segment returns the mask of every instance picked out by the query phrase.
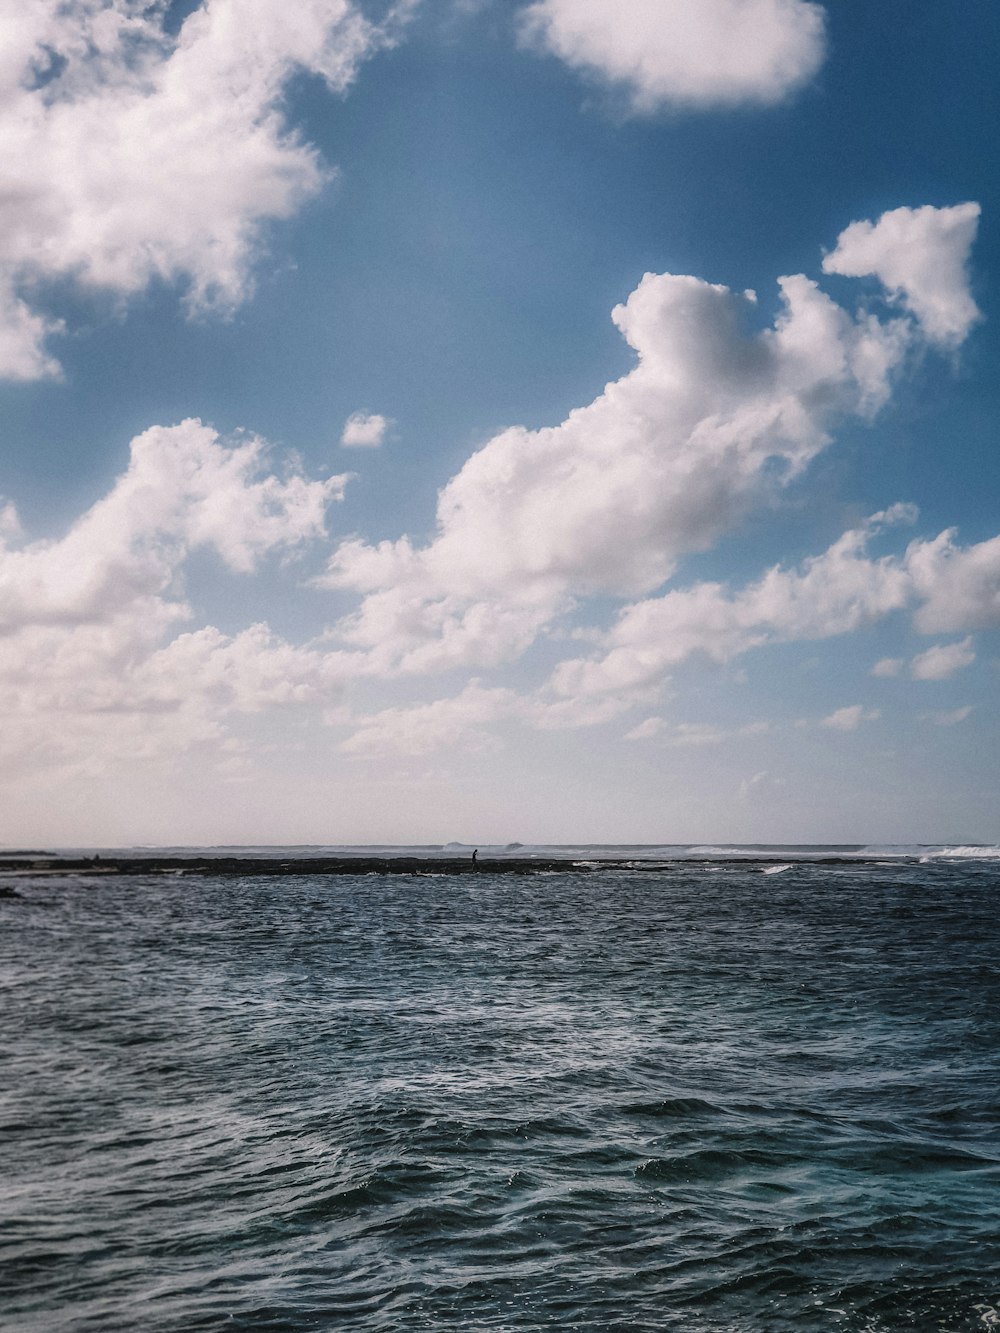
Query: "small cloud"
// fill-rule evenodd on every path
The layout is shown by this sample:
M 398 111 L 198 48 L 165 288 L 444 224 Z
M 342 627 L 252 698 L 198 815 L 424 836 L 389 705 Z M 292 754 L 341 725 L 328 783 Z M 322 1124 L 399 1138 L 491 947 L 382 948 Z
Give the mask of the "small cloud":
M 923 719 L 939 726 L 951 726 L 961 723 L 969 717 L 973 709 L 971 705 L 961 707 L 951 710 L 936 711 L 922 714 Z
M 972 636 L 963 640 L 948 644 L 935 645 L 913 659 L 911 666 L 911 673 L 916 680 L 945 680 L 975 661 L 976 654 L 972 647 Z
M 874 677 L 891 678 L 899 675 L 904 665 L 904 659 L 885 657 L 876 662 L 871 669 L 869 674 Z
M 625 740 L 643 740 L 653 737 L 661 731 L 665 724 L 663 718 L 656 716 L 650 716 L 624 735 Z
M 720 744 L 731 737 L 760 735 L 769 732 L 771 724 L 766 721 L 757 721 L 730 731 L 708 723 L 680 723 L 674 726 L 665 740 L 666 744 L 676 747 L 700 746 Z M 650 738 L 661 733 L 667 725 L 662 717 L 654 716 L 646 719 L 625 735 L 626 740 L 640 740 Z
M 919 519 L 919 510 L 916 505 L 908 502 L 896 502 L 884 510 L 871 514 L 865 522 L 865 530 L 874 536 L 885 528 L 900 525 L 907 525 L 912 526 Z
M 862 705 L 857 704 L 839 709 L 821 720 L 821 725 L 829 728 L 847 732 L 852 732 L 857 730 L 862 721 L 873 721 L 879 719 L 880 711 L 876 709 L 865 710 Z
M 380 414 L 368 414 L 360 411 L 351 414 L 345 423 L 340 440 L 342 446 L 350 448 L 377 448 L 383 443 L 389 424 L 389 419 Z

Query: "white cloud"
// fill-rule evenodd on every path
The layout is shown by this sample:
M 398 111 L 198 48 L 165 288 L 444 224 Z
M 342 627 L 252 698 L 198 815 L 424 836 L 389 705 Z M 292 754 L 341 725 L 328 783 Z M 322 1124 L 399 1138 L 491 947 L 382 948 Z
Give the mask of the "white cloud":
M 634 111 L 647 114 L 665 105 L 700 107 L 746 103 L 769 104 L 778 102 L 812 78 L 825 55 L 824 11 L 821 5 L 797 0 L 621 0 L 537 0 L 521 13 L 524 38 L 562 59 L 568 66 L 627 90 Z
M 824 258 L 823 271 L 854 277 L 876 276 L 890 294 L 917 317 L 931 341 L 951 347 L 961 343 L 981 315 L 969 290 L 968 261 L 981 210 L 978 204 L 970 202 L 947 208 L 899 208 L 883 214 L 876 223 L 861 221 L 852 223 L 839 237 L 836 249 Z
M 0 208 L 0 376 L 29 379 L 58 372 L 43 342 L 58 326 L 30 308 L 33 286 L 60 277 L 125 299 L 155 280 L 186 283 L 186 302 L 190 310 L 231 309 L 247 297 L 267 222 L 291 216 L 329 175 L 315 151 L 284 123 L 281 102 L 284 85 L 297 69 L 309 70 L 338 92 L 348 87 L 364 57 L 390 40 L 389 29 L 368 23 L 350 0 L 214 0 L 195 9 L 174 38 L 162 27 L 166 7 L 133 0 L 8 0 L 0 72 L 0 168 L 5 183 Z
M 962 549 L 951 530 L 932 539 L 912 541 L 902 556 L 871 557 L 867 549 L 874 534 L 890 520 L 912 520 L 911 507 L 901 505 L 844 534 L 823 554 L 807 559 L 799 569 L 772 568 L 759 580 L 736 590 L 719 583 L 702 583 L 626 606 L 593 657 L 565 660 L 553 670 L 553 688 L 570 698 L 658 687 L 667 671 L 696 654 L 721 663 L 769 643 L 822 639 L 852 632 L 896 612 L 911 609 L 917 630 L 974 628 L 1000 622 L 1000 537 Z M 951 644 L 935 645 L 912 660 L 911 672 L 918 680 L 943 679 L 975 660 L 971 637 Z M 886 658 L 877 663 L 871 674 L 894 677 L 905 666 L 902 658 Z
M 976 654 L 972 647 L 972 640 L 971 636 L 963 640 L 948 644 L 940 644 L 934 645 L 914 658 L 911 664 L 911 674 L 915 679 L 927 681 L 948 679 L 960 670 L 968 666 L 975 661 Z
M 12 274 L 0 272 L 0 378 L 21 381 L 58 377 L 61 373 L 58 362 L 46 352 L 44 342 L 49 335 L 59 333 L 63 327 L 62 322 L 48 318 L 31 310 L 26 302 L 15 293 Z M 3 213 L 3 205 L 0 201 L 0 218 Z M 0 240 L 0 253 L 4 244 Z
M 320 583 L 365 594 L 360 610 L 340 625 L 345 642 L 379 655 L 383 671 L 428 671 L 463 665 L 495 665 L 518 655 L 575 598 L 599 593 L 634 597 L 662 585 L 684 554 L 709 548 L 749 512 L 793 482 L 829 442 L 829 429 L 840 414 L 871 415 L 888 399 L 893 373 L 925 336 L 909 316 L 881 320 L 867 313 L 852 315 L 802 275 L 779 279 L 783 307 L 773 327 L 754 332 L 755 298 L 688 276 L 647 274 L 612 318 L 637 354 L 637 366 L 554 428 L 505 430 L 473 454 L 439 494 L 436 537 L 420 547 L 407 538 L 372 546 L 358 539 L 341 545 Z
M 874 664 L 869 674 L 874 677 L 885 678 L 897 677 L 905 664 L 904 659 L 887 657 L 881 659 Z
M 951 726 L 959 724 L 967 719 L 973 711 L 971 704 L 951 710 L 944 710 L 927 713 L 921 716 L 939 726 Z
M 6 720 L 0 743 L 5 779 L 17 781 L 34 767 L 77 765 L 81 771 L 100 772 L 107 760 L 175 754 L 192 745 L 223 742 L 226 716 L 294 703 L 329 701 L 353 667 L 342 655 L 286 644 L 260 624 L 230 636 L 210 626 L 169 638 L 192 614 L 183 597 L 182 578 L 187 557 L 200 548 L 212 548 L 232 573 L 249 574 L 270 554 L 291 551 L 323 535 L 325 508 L 342 495 L 345 477 L 312 482 L 293 470 L 281 478 L 267 471 L 264 442 L 251 438 L 228 444 L 194 419 L 170 428 L 154 427 L 133 440 L 129 466 L 113 487 L 61 539 L 27 543 L 16 550 L 0 546 L 0 710 Z
M 889 521 L 913 521 L 912 506 L 899 505 L 839 538 L 824 554 L 804 561 L 800 569 L 772 568 L 762 579 L 737 590 L 718 583 L 700 583 L 626 606 L 594 656 L 565 660 L 553 670 L 552 685 L 567 697 L 652 689 L 662 682 L 665 672 L 697 654 L 722 664 L 765 644 L 824 639 L 851 632 L 910 608 L 917 631 L 926 633 L 1000 625 L 1000 536 L 963 549 L 949 530 L 930 540 L 913 540 L 901 556 L 870 557 L 867 551 L 873 535 Z M 918 680 L 942 680 L 975 661 L 971 637 L 953 644 L 938 644 L 912 659 L 911 672 Z M 871 669 L 875 676 L 896 676 L 906 663 L 899 657 L 885 657 Z
M 345 476 L 313 482 L 294 472 L 284 481 L 273 475 L 260 475 L 266 447 L 256 437 L 228 447 L 202 422 L 192 419 L 174 427 L 154 427 L 132 440 L 129 466 L 106 497 L 96 503 L 60 541 L 34 543 L 17 550 L 0 550 L 0 634 L 8 635 L 29 626 L 106 624 L 144 598 L 156 601 L 160 608 L 156 618 L 172 619 L 184 612 L 181 603 L 162 600 L 172 587 L 178 566 L 191 550 L 212 546 L 232 571 L 250 572 L 264 552 L 297 546 L 323 533 L 326 506 L 342 496 Z
M 347 418 L 340 439 L 342 446 L 353 448 L 377 448 L 383 443 L 389 424 L 388 419 L 381 414 L 367 414 L 363 412 L 355 412 Z
M 917 627 L 925 634 L 1000 627 L 1000 535 L 964 549 L 957 545 L 954 530 L 945 530 L 933 541 L 914 548 L 908 556 L 915 585 L 925 603 L 916 616 Z
M 699 653 L 721 663 L 768 642 L 824 638 L 850 632 L 908 605 L 913 586 L 901 561 L 888 557 L 872 560 L 867 549 L 874 530 L 892 518 L 909 519 L 909 510 L 902 506 L 899 512 L 879 515 L 880 524 L 869 524 L 844 534 L 822 555 L 808 559 L 799 571 L 773 567 L 758 581 L 736 591 L 717 583 L 703 583 L 627 606 L 605 638 L 603 653 L 595 657 L 564 661 L 552 675 L 556 690 L 572 695 L 646 689 L 658 683 L 666 670 Z
M 880 716 L 879 709 L 865 709 L 862 704 L 857 704 L 840 708 L 822 720 L 820 724 L 828 728 L 848 732 L 856 731 L 862 722 L 877 720 Z

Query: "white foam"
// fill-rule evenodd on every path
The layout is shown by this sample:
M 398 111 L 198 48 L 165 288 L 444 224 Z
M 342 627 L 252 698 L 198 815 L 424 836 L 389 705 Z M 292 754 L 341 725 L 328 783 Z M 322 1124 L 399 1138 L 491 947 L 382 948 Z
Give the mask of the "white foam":
M 947 859 L 960 859 L 993 860 L 1000 859 L 1000 846 L 994 845 L 964 845 L 950 846 L 943 845 L 926 849 L 924 857 L 920 860 Z

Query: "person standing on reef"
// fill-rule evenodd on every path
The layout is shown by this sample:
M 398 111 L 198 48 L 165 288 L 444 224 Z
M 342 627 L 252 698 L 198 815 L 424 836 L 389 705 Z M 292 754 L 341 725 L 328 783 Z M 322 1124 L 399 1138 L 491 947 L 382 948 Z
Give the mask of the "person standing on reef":
M 478 852 L 478 848 L 473 851 L 471 860 L 474 868 L 477 868 Z

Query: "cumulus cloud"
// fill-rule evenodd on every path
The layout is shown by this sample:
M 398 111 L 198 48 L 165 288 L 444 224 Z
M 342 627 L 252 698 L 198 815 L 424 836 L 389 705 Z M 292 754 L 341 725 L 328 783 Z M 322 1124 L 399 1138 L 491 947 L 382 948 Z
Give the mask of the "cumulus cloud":
M 30 0 L 8 8 L 0 67 L 0 167 L 5 182 L 0 206 L 0 376 L 30 380 L 59 370 L 43 344 L 59 325 L 31 307 L 35 285 L 62 278 L 124 299 L 156 280 L 184 283 L 191 311 L 229 310 L 247 297 L 267 222 L 290 217 L 329 175 L 315 150 L 285 124 L 281 104 L 284 87 L 295 70 L 309 70 L 338 92 L 348 87 L 364 57 L 391 39 L 390 26 L 369 23 L 350 0 L 213 0 L 194 9 L 174 37 L 164 28 L 166 6 L 135 0 Z
M 978 203 L 970 202 L 947 208 L 898 208 L 882 215 L 877 222 L 863 221 L 853 222 L 839 237 L 836 249 L 824 258 L 823 271 L 852 277 L 875 276 L 893 298 L 914 314 L 930 341 L 946 346 L 958 346 L 981 315 L 969 289 L 968 262 L 981 211 Z
M 948 679 L 960 670 L 968 666 L 975 661 L 976 654 L 972 647 L 972 640 L 971 636 L 963 640 L 948 644 L 940 644 L 934 645 L 914 658 L 911 664 L 911 673 L 915 679 L 927 681 Z
M 260 624 L 235 634 L 193 625 L 182 582 L 190 554 L 210 548 L 233 573 L 251 573 L 265 557 L 323 539 L 325 509 L 342 495 L 346 477 L 312 481 L 295 469 L 275 473 L 262 442 L 246 437 L 227 443 L 199 421 L 147 431 L 133 442 L 130 466 L 112 489 L 58 541 L 23 543 L 14 507 L 0 503 L 0 704 L 12 722 L 0 745 L 40 763 L 108 752 L 171 753 L 189 743 L 224 744 L 226 717 L 294 704 L 329 706 L 349 679 L 493 666 L 522 655 L 540 633 L 589 595 L 633 598 L 607 632 L 593 631 L 589 656 L 561 663 L 543 690 L 528 696 L 474 682 L 457 697 L 328 720 L 355 728 L 343 748 L 358 755 L 396 748 L 413 753 L 458 741 L 479 745 L 502 722 L 542 729 L 602 725 L 633 706 L 649 710 L 665 672 L 696 653 L 722 663 L 761 644 L 847 633 L 895 612 L 912 610 L 921 633 L 961 632 L 1000 622 L 1000 538 L 963 548 L 954 532 L 911 543 L 903 555 L 875 557 L 869 548 L 879 530 L 916 517 L 911 507 L 894 505 L 795 569 L 776 567 L 742 588 L 712 582 L 661 592 L 685 553 L 707 549 L 759 504 L 772 502 L 827 445 L 838 416 L 871 414 L 884 403 L 906 355 L 926 346 L 927 332 L 905 307 L 889 317 L 849 311 L 801 275 L 782 279 L 778 319 L 762 330 L 753 298 L 689 276 L 647 275 L 613 317 L 636 354 L 636 367 L 558 425 L 535 431 L 506 429 L 478 450 L 440 492 L 435 535 L 428 543 L 342 541 L 318 583 L 360 593 L 360 605 L 319 644 L 289 645 Z M 664 743 L 692 744 L 715 739 L 693 724 L 668 729 Z
M 869 674 L 879 678 L 892 678 L 898 676 L 905 664 L 903 658 L 895 658 L 887 657 L 881 659 L 874 664 Z
M 527 41 L 553 54 L 575 69 L 626 90 L 635 112 L 648 113 L 666 105 L 703 107 L 746 103 L 769 104 L 778 102 L 812 78 L 825 55 L 825 14 L 821 5 L 800 0 L 625 0 L 537 0 L 522 12 L 522 33 Z
M 916 618 L 917 628 L 928 634 L 1000 627 L 1000 535 L 964 549 L 957 543 L 955 530 L 949 529 L 911 553 L 910 564 L 915 585 L 924 600 Z
M 226 715 L 315 700 L 327 702 L 351 668 L 335 653 L 284 643 L 259 624 L 232 636 L 212 627 L 176 634 L 193 613 L 183 597 L 183 569 L 190 554 L 210 547 L 233 574 L 250 574 L 266 556 L 293 551 L 323 535 L 325 510 L 343 494 L 344 476 L 313 482 L 294 470 L 281 477 L 267 470 L 267 448 L 255 437 L 226 443 L 198 420 L 173 427 L 154 427 L 132 441 L 129 465 L 108 494 L 91 507 L 62 538 L 0 548 L 0 708 L 6 720 L 0 743 L 7 776 L 22 776 L 32 765 L 82 765 L 98 771 L 109 755 L 131 757 L 175 753 L 192 744 L 224 739 Z
M 349 416 L 344 426 L 340 440 L 342 446 L 352 448 L 377 448 L 383 443 L 389 423 L 387 418 L 379 414 L 369 414 L 362 412 L 355 412 Z
M 831 729 L 847 732 L 856 731 L 862 722 L 877 720 L 880 716 L 879 709 L 865 709 L 860 703 L 838 709 L 828 716 L 822 719 L 821 725 Z
M 104 624 L 141 599 L 158 600 L 158 618 L 172 618 L 181 611 L 181 603 L 162 600 L 171 587 L 178 564 L 194 549 L 212 546 L 232 571 L 250 572 L 264 552 L 298 545 L 323 533 L 325 509 L 342 495 L 346 477 L 311 482 L 296 472 L 283 481 L 273 474 L 261 474 L 265 445 L 254 437 L 230 447 L 198 420 L 189 420 L 176 427 L 152 427 L 132 441 L 128 468 L 108 495 L 96 503 L 62 539 L 0 552 L 0 634 L 8 635 L 30 626 Z
M 626 606 L 594 656 L 563 661 L 552 672 L 553 688 L 569 697 L 654 689 L 670 669 L 698 654 L 721 664 L 768 643 L 823 639 L 849 633 L 903 610 L 913 610 L 916 628 L 933 626 L 947 592 L 955 598 L 949 617 L 949 628 L 973 628 L 984 621 L 982 605 L 992 606 L 1000 596 L 1000 564 L 991 565 L 998 539 L 961 549 L 953 533 L 911 542 L 902 555 L 872 557 L 868 550 L 873 537 L 892 520 L 912 521 L 910 506 L 899 506 L 844 534 L 825 552 L 790 570 L 776 565 L 760 579 L 737 589 L 718 583 L 700 583 Z M 936 645 L 914 658 L 910 670 L 917 679 L 943 679 L 975 660 L 971 637 L 951 644 Z M 894 676 L 904 667 L 903 659 L 882 659 L 873 674 Z M 992 585 L 985 577 L 992 567 Z
M 803 275 L 780 278 L 781 310 L 771 328 L 755 329 L 755 298 L 690 276 L 647 274 L 612 318 L 638 357 L 636 367 L 554 428 L 505 430 L 473 454 L 439 494 L 436 537 L 421 547 L 406 537 L 372 546 L 359 539 L 341 544 L 321 582 L 365 595 L 358 612 L 339 627 L 347 643 L 380 654 L 383 670 L 426 671 L 464 665 L 493 665 L 518 655 L 574 598 L 596 594 L 639 596 L 665 582 L 683 554 L 707 549 L 755 506 L 771 499 L 798 477 L 827 443 L 838 415 L 871 416 L 887 401 L 895 373 L 910 351 L 926 345 L 918 320 L 905 313 L 885 319 L 844 309 Z
M 564 661 L 553 671 L 554 688 L 568 695 L 647 689 L 657 684 L 669 669 L 699 653 L 720 664 L 767 642 L 825 638 L 853 631 L 909 604 L 913 585 L 902 562 L 889 556 L 872 560 L 867 549 L 874 533 L 890 519 L 909 519 L 910 509 L 902 507 L 842 536 L 824 554 L 808 559 L 800 569 L 771 568 L 761 579 L 737 590 L 718 583 L 701 583 L 627 606 L 605 638 L 602 652 L 595 657 Z

